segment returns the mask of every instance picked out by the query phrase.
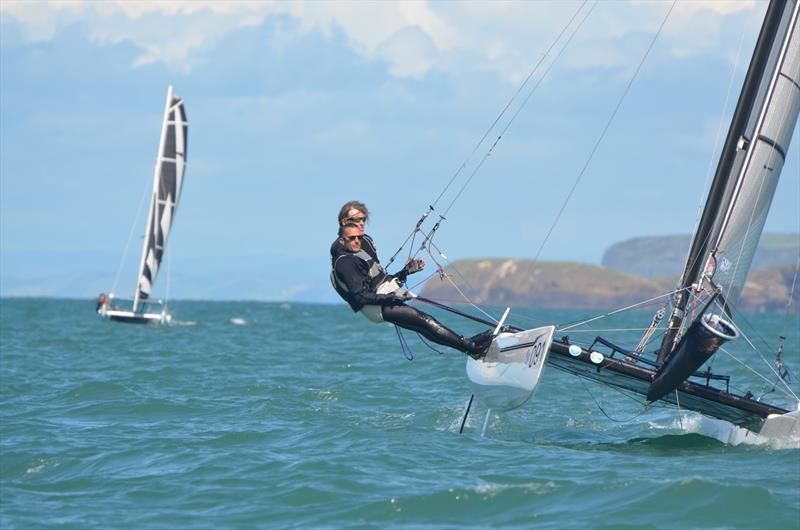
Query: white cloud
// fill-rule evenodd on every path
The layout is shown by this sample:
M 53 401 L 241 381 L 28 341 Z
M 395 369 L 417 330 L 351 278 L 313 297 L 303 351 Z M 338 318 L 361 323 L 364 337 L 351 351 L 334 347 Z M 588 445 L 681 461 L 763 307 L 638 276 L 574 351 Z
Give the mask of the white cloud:
M 353 49 L 366 57 L 386 60 L 395 76 L 419 76 L 434 68 L 454 68 L 453 53 L 471 57 L 470 63 L 495 71 L 509 79 L 521 79 L 582 3 L 558 1 L 522 2 L 361 2 L 349 1 L 309 2 L 238 1 L 112 0 L 29 1 L 5 0 L 0 4 L 0 15 L 17 20 L 30 40 L 50 40 L 63 27 L 80 21 L 87 29 L 89 38 L 101 44 L 130 41 L 143 50 L 135 65 L 163 62 L 189 69 L 196 58 L 224 37 L 240 28 L 262 24 L 269 16 L 286 15 L 297 19 L 302 32 L 319 31 L 329 36 L 336 27 L 345 33 Z M 625 66 L 637 60 L 625 47 L 625 36 L 633 34 L 653 34 L 670 5 L 664 1 L 600 1 L 572 44 L 568 68 Z M 721 41 L 731 16 L 752 16 L 756 29 L 764 4 L 749 0 L 678 1 L 663 34 L 661 46 L 667 46 L 677 56 L 695 53 L 730 55 Z

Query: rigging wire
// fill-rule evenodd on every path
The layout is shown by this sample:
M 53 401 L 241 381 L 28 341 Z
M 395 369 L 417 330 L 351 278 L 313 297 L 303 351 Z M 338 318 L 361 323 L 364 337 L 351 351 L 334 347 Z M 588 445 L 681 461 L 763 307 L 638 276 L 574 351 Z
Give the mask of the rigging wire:
M 696 233 L 699 224 L 702 211 L 705 202 L 702 198 L 707 196 L 712 169 L 723 127 L 725 123 L 725 116 L 733 87 L 736 73 L 740 61 L 744 40 L 751 24 L 747 24 L 743 27 L 734 64 L 732 68 L 725 99 L 721 110 L 713 148 L 710 154 L 706 174 L 697 209 L 694 227 L 692 233 Z M 687 264 L 686 271 L 688 268 L 691 251 L 692 241 L 690 241 L 684 262 Z M 682 277 L 679 281 L 683 281 Z
M 769 110 L 768 106 L 777 89 L 777 80 L 781 74 L 787 52 L 788 36 L 781 47 L 777 66 L 774 73 L 771 77 L 764 97 L 768 98 L 760 108 L 753 134 L 755 138 L 748 146 L 742 166 L 738 169 L 736 178 L 721 226 L 712 250 L 712 255 L 719 249 L 727 233 L 727 229 L 741 197 L 741 193 L 745 188 L 745 179 L 749 170 L 758 171 L 750 164 L 753 160 L 753 155 L 757 140 L 765 126 Z M 758 188 L 755 201 L 751 199 L 752 206 L 746 227 L 742 236 L 729 242 L 728 248 L 738 245 L 739 249 L 733 271 L 727 278 L 728 284 L 719 288 L 726 288 L 729 292 L 733 291 L 741 267 L 747 240 L 753 233 L 752 229 L 764 186 L 767 179 L 762 177 L 758 182 Z M 768 159 L 763 165 L 762 171 L 771 170 L 772 162 L 778 150 L 774 148 L 769 151 Z M 778 118 L 779 122 L 777 130 L 782 130 L 790 113 L 779 113 Z M 748 270 L 743 268 L 739 295 L 744 285 Z M 760 229 L 756 237 L 760 237 L 760 233 L 763 229 L 763 219 L 760 223 Z M 747 203 L 740 207 L 744 216 Z M 751 263 L 755 248 L 751 251 L 749 260 Z M 753 178 L 759 178 L 757 173 Z M 722 280 L 727 279 L 723 276 Z
M 601 381 L 595 380 L 598 383 L 600 383 L 601 387 L 607 387 L 617 392 L 622 395 L 631 399 L 642 405 L 642 409 L 637 413 L 627 419 L 618 419 L 613 417 L 608 414 L 586 384 L 584 378 L 575 374 L 575 376 L 579 381 L 588 395 L 590 396 L 599 410 L 608 419 L 617 423 L 629 423 L 640 416 L 648 410 L 644 403 L 633 397 L 623 392 L 619 389 L 611 386 Z
M 671 5 L 635 70 L 616 106 L 606 123 L 599 137 L 595 143 L 589 155 L 565 200 L 562 204 L 556 217 L 549 229 L 537 252 L 533 261 L 537 261 L 544 247 L 561 217 L 566 207 L 582 179 L 600 144 L 604 138 L 628 93 L 640 71 L 644 62 L 650 53 L 656 41 L 660 35 L 669 17 L 676 4 L 677 0 L 673 0 Z
M 569 26 L 571 26 L 578 14 L 585 6 L 588 0 L 584 0 L 567 23 L 561 30 L 558 35 L 531 70 L 528 75 L 494 121 L 489 127 L 459 168 L 458 169 L 433 203 L 431 209 L 434 207 L 445 194 L 452 184 L 467 165 L 469 161 L 478 150 L 488 136 L 505 114 L 511 106 L 513 102 L 522 91 L 544 60 L 550 53 L 556 44 L 561 38 Z
M 674 0 L 636 68 L 623 93 L 584 165 L 537 252 L 533 262 L 537 261 L 573 194 L 611 125 L 631 87 L 656 41 L 660 35 L 674 7 L 677 0 Z M 446 215 L 472 180 L 475 175 L 489 157 L 500 140 L 537 89 L 541 82 L 563 53 L 598 3 L 595 2 L 580 21 L 548 67 L 543 75 L 517 109 L 505 126 L 496 140 L 464 183 L 443 214 L 438 221 L 444 220 Z M 583 7 L 582 4 L 573 17 L 551 46 L 548 53 L 555 45 Z M 421 245 L 425 245 L 432 236 L 431 233 Z M 456 287 L 461 295 L 465 296 L 465 300 L 469 301 L 461 290 Z M 527 83 L 531 76 L 523 83 L 523 87 Z M 504 114 L 508 107 L 508 105 L 500 115 Z M 489 128 L 493 129 L 497 121 Z M 516 98 L 519 91 L 512 98 Z M 441 194 L 437 201 L 441 199 Z
M 793 300 L 798 277 L 798 273 L 800 273 L 800 255 L 798 255 L 793 279 L 788 297 L 786 306 L 785 311 L 781 337 L 786 337 L 786 331 L 788 327 L 788 321 Z
M 387 263 L 387 267 L 391 264 L 399 253 L 420 228 L 422 224 L 464 169 L 491 132 L 501 120 L 521 92 L 576 18 L 589 0 L 584 0 L 550 45 L 547 50 L 532 69 L 526 78 L 484 134 L 441 192 L 429 209 L 418 221 L 415 228 Z M 440 219 L 433 231 L 435 231 L 450 209 L 483 164 L 499 141 L 502 136 L 538 87 L 554 63 L 563 52 L 563 47 L 556 58 L 527 96 L 483 158 L 463 185 Z M 577 27 L 564 46 L 568 45 L 572 38 L 599 1 L 595 0 L 595 2 L 589 10 L 587 14 Z M 426 244 L 428 239 L 426 238 L 422 245 Z
M 544 73 L 507 123 L 484 156 L 459 190 L 448 206 L 443 215 L 446 216 L 457 200 L 465 190 L 476 174 L 491 155 L 498 143 L 533 95 L 549 72 L 564 52 L 574 37 L 583 25 L 599 2 L 599 0 L 596 0 L 575 28 L 572 33 L 563 45 L 556 56 L 547 68 Z M 562 32 L 553 44 L 554 45 L 563 33 L 563 29 Z M 574 18 L 574 16 L 565 28 L 569 26 Z M 583 4 L 576 13 L 582 9 Z
M 674 291 L 634 304 L 600 315 L 564 326 L 558 326 L 559 332 L 566 331 L 578 326 L 585 324 L 639 307 L 664 298 L 671 297 L 682 289 L 676 289 Z
M 135 230 L 138 224 L 139 219 L 144 201 L 148 194 L 148 190 L 153 186 L 149 179 L 145 184 L 136 212 L 133 223 L 131 225 L 127 240 L 117 271 L 111 291 L 112 295 L 116 290 L 117 286 L 122 269 L 129 253 L 130 244 Z
M 637 327 L 635 328 L 591 328 L 583 330 L 579 329 L 571 329 L 569 333 L 586 333 L 609 332 L 618 332 L 641 331 L 646 331 L 650 329 L 649 327 Z M 560 328 L 559 331 L 563 331 Z
M 718 348 L 735 361 L 758 377 L 762 379 L 769 384 L 773 384 L 773 382 L 750 366 L 749 366 L 723 347 Z M 778 376 L 777 379 L 782 382 L 785 389 L 785 394 L 793 397 L 796 401 L 800 402 L 800 399 L 790 387 L 778 374 L 774 368 L 764 357 L 759 354 L 760 357 L 767 367 L 774 375 Z M 747 335 L 740 331 L 741 335 L 756 352 L 758 351 L 747 336 Z

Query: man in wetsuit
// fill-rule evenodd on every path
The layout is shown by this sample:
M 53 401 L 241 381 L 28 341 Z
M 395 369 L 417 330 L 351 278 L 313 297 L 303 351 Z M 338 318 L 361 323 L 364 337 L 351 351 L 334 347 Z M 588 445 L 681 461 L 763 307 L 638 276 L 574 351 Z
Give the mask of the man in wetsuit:
M 363 244 L 365 240 L 371 241 L 356 224 L 346 224 L 339 229 L 338 248 L 332 247 L 332 270 L 331 277 L 335 290 L 352 308 L 374 322 L 389 322 L 418 333 L 429 340 L 461 351 L 477 359 L 484 354 L 490 342 L 486 333 L 481 334 L 484 340 L 477 342 L 458 335 L 431 316 L 404 303 L 415 296 L 401 287 L 407 275 L 421 270 L 424 266 L 424 261 L 420 260 L 412 261 L 395 276 L 388 275 L 381 266 L 373 247 L 371 252 L 365 249 Z

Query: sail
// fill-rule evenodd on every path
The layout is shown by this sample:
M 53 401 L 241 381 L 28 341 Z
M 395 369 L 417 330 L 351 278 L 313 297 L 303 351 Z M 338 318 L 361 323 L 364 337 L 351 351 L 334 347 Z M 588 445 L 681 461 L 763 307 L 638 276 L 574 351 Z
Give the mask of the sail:
M 734 165 L 734 170 L 738 173 L 725 214 L 719 218 L 716 242 L 708 256 L 706 269 L 729 308 L 735 308 L 745 282 L 774 194 L 800 109 L 800 32 L 797 22 L 798 6 L 787 1 L 785 9 L 794 11 L 793 17 L 784 17 L 782 23 L 786 28 L 779 28 L 788 35 L 781 49 L 775 49 L 770 61 L 776 64 L 773 76 L 763 81 L 759 96 L 764 102 L 761 112 L 752 116 L 743 137 L 748 145 Z
M 700 223 L 696 232 L 682 280 L 682 289 L 676 301 L 658 357 L 663 364 L 647 394 L 648 400 L 653 401 L 674 389 L 715 353 L 721 344 L 738 336 L 735 327 L 715 312 L 732 316 L 748 273 L 774 194 L 800 109 L 800 31 L 797 24 L 800 0 L 773 0 L 768 8 Z M 690 288 L 693 295 L 704 301 L 706 306 L 690 318 L 685 317 Z M 684 322 L 691 323 L 678 344 L 679 332 Z
M 148 299 L 157 276 L 180 198 L 187 158 L 188 124 L 183 101 L 174 96 L 171 85 L 168 90 L 159 146 L 155 167 L 153 190 L 144 240 L 137 286 L 132 310 L 137 311 L 142 301 Z

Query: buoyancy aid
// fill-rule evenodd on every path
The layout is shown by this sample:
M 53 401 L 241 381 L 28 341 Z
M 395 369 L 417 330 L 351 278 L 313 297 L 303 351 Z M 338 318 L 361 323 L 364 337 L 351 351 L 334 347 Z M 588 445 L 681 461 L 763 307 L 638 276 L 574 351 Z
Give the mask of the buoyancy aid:
M 340 255 L 333 261 L 330 276 L 331 282 L 334 288 L 340 296 L 352 306 L 354 305 L 352 294 L 345 283 L 336 275 L 336 265 L 342 259 L 348 256 L 361 260 L 365 265 L 371 292 L 376 292 L 378 286 L 389 276 L 379 262 L 363 249 L 355 253 L 344 253 Z

